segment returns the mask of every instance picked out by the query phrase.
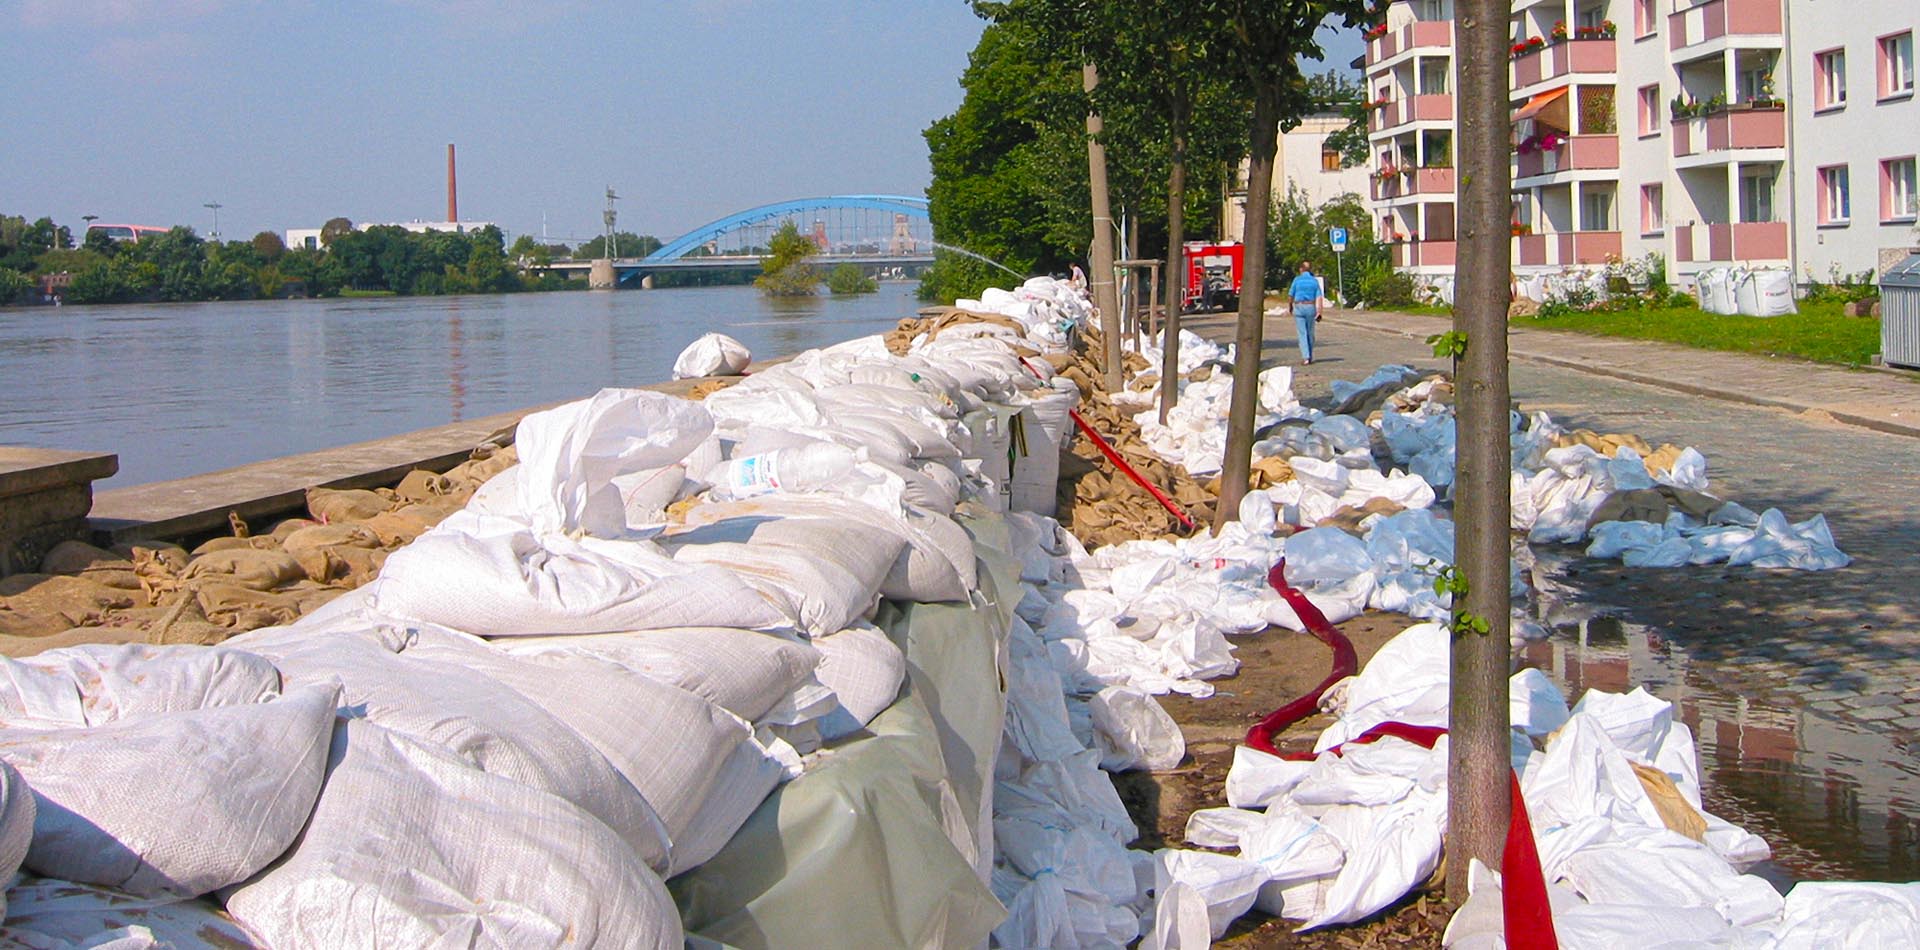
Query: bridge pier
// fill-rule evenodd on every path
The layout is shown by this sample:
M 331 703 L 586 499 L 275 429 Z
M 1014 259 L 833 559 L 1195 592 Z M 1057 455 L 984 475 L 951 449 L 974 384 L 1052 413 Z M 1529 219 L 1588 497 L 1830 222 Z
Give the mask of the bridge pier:
M 588 277 L 588 286 L 590 290 L 610 290 L 615 289 L 617 281 L 617 274 L 611 259 L 602 258 L 592 262 Z
M 642 275 L 640 282 L 640 288 L 644 290 L 649 290 L 654 289 L 655 285 L 653 274 Z

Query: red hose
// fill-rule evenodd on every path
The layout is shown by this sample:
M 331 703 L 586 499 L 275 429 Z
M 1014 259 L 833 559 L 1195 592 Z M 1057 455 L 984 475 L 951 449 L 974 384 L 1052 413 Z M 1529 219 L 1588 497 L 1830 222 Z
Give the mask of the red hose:
M 1357 657 L 1350 641 L 1329 623 L 1322 612 L 1303 594 L 1288 584 L 1285 578 L 1283 557 L 1269 572 L 1268 582 L 1290 605 L 1309 633 L 1328 645 L 1333 651 L 1333 666 L 1327 677 L 1311 691 L 1268 715 L 1246 733 L 1245 744 L 1257 750 L 1275 755 L 1280 754 L 1272 742 L 1272 736 L 1316 712 L 1322 694 L 1338 681 L 1355 674 L 1358 668 Z
M 1506 945 L 1512 950 L 1557 950 L 1558 944 L 1542 869 L 1517 773 L 1510 773 L 1510 818 L 1502 858 L 1503 877 L 1502 908 Z M 1333 648 L 1333 671 L 1310 692 L 1268 715 L 1247 732 L 1245 744 L 1262 752 L 1280 755 L 1272 742 L 1273 735 L 1314 713 L 1325 690 L 1357 670 L 1357 659 L 1351 642 L 1327 621 L 1323 613 L 1284 579 L 1284 558 L 1269 571 L 1269 582 L 1296 612 L 1307 631 Z M 1430 749 L 1447 730 L 1443 727 L 1387 722 L 1374 726 L 1352 740 L 1327 750 L 1337 755 L 1345 744 L 1367 744 L 1390 735 Z M 1301 753 L 1285 757 L 1297 760 L 1312 760 L 1314 753 Z
M 1132 481 L 1144 489 L 1183 525 L 1188 530 L 1195 530 L 1196 524 L 1184 509 L 1157 487 L 1148 481 L 1124 459 L 1110 443 L 1094 429 L 1076 409 L 1069 409 L 1070 416 L 1080 431 L 1086 434 L 1109 460 Z M 1047 378 L 1021 357 L 1021 365 L 1037 378 L 1044 380 Z

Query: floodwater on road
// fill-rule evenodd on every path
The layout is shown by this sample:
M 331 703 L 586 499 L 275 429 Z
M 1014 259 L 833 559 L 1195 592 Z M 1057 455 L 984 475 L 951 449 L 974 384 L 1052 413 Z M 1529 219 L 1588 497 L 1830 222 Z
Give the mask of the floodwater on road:
M 590 395 L 602 387 L 643 385 L 667 380 L 678 352 L 702 334 L 716 330 L 741 340 L 759 358 L 784 355 L 890 329 L 918 307 L 912 282 L 888 282 L 870 296 L 771 299 L 748 286 L 609 292 L 15 308 L 0 308 L 0 444 L 119 453 L 121 474 L 95 487 L 112 488 L 176 478 Z

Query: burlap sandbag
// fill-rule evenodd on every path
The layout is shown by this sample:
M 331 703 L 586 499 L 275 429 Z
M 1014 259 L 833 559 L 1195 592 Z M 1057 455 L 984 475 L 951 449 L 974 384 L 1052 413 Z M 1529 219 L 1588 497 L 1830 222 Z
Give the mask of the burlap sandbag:
M 234 633 L 270 626 L 290 624 L 301 615 L 299 598 L 293 594 L 258 590 L 219 581 L 205 581 L 193 585 L 191 592 L 201 611 L 209 621 Z
M 402 511 L 384 512 L 365 521 L 360 526 L 373 531 L 383 547 L 394 548 L 407 544 L 424 533 L 440 520 L 433 512 L 420 506 L 412 506 Z
M 293 556 L 282 550 L 226 549 L 198 556 L 189 563 L 181 578 L 188 581 L 206 578 L 217 578 L 221 581 L 260 591 L 267 591 L 305 577 L 300 564 Z
M 1629 762 L 1636 776 L 1652 802 L 1664 825 L 1670 830 L 1696 841 L 1703 841 L 1706 828 L 1706 821 L 1681 793 L 1671 778 L 1659 769 L 1636 762 Z
M 150 547 L 134 546 L 131 551 L 132 560 L 142 593 L 149 605 L 157 605 L 180 588 L 181 576 L 188 563 L 188 554 L 177 546 Z
M 397 506 L 392 491 L 344 490 L 313 488 L 307 491 L 307 506 L 314 520 L 325 523 L 365 520 Z
M 1663 525 L 1671 510 L 1667 498 L 1655 488 L 1611 492 L 1588 519 L 1587 528 L 1590 532 L 1595 525 L 1608 521 L 1642 521 Z
M 133 562 L 114 553 L 79 541 L 67 540 L 55 545 L 41 561 L 40 573 L 80 576 L 114 587 L 136 591 L 140 586 Z
M 16 636 L 43 636 L 61 632 L 74 627 L 99 624 L 109 619 L 114 612 L 140 606 L 139 594 L 82 577 L 38 574 L 18 574 L 0 580 L 0 634 Z

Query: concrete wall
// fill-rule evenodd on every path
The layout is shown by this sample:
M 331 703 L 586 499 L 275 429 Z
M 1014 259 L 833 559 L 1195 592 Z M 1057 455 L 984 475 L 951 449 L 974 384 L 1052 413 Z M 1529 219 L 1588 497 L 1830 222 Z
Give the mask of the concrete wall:
M 86 540 L 89 534 L 87 518 L 93 502 L 92 481 L 111 477 L 117 470 L 117 455 L 0 446 L 0 577 L 37 571 L 43 557 L 54 545 L 66 540 Z

